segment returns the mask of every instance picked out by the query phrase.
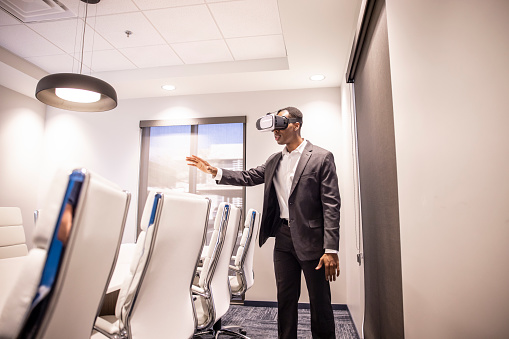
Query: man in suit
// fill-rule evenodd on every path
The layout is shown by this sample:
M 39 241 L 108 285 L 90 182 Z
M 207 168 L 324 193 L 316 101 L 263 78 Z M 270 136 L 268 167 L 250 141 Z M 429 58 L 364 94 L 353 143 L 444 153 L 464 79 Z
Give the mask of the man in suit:
M 278 312 L 278 328 L 279 338 L 297 338 L 298 302 L 300 296 L 301 272 L 304 273 L 309 295 L 311 311 L 311 329 L 313 338 L 335 338 L 335 330 L 329 281 L 335 281 L 339 273 L 339 235 L 340 199 L 337 175 L 332 153 L 315 145 L 301 137 L 302 113 L 297 108 L 289 107 L 278 111 L 278 115 L 292 119 L 287 128 L 282 130 L 274 130 L 274 138 L 279 145 L 285 145 L 283 151 L 270 156 L 264 165 L 245 171 L 235 171 L 215 168 L 206 161 L 196 156 L 187 157 L 188 164 L 212 175 L 219 184 L 246 186 L 265 184 L 262 219 L 260 228 L 259 243 L 261 247 L 269 237 L 275 237 L 274 264 L 277 288 Z

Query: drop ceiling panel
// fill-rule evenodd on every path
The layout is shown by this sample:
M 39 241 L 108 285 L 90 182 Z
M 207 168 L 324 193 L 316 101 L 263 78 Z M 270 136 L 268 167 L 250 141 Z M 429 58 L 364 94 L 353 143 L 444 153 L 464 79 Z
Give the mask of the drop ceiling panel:
M 136 66 L 117 50 L 108 50 L 104 51 L 96 51 L 92 53 L 88 52 L 84 53 L 84 57 L 83 61 L 85 65 L 91 67 L 94 72 L 121 70 L 135 69 Z
M 129 13 L 97 17 L 97 21 L 95 25 L 95 30 L 116 48 L 123 48 L 165 44 L 164 40 L 140 11 L 135 13 Z M 132 34 L 128 37 L 125 31 L 127 30 L 132 31 Z
M 282 34 L 278 8 L 276 0 L 246 0 L 244 1 L 238 1 L 217 3 L 213 3 L 208 5 L 222 33 L 225 38 L 243 37 L 250 36 L 265 35 Z
M 271 36 L 264 36 L 241 38 L 227 39 L 226 41 L 236 61 L 237 60 L 262 59 L 269 58 L 286 57 L 286 51 L 282 35 L 273 35 Z
M 9 25 L 22 24 L 21 22 L 9 14 L 4 11 L 5 10 L 0 9 L 0 26 Z
M 142 10 L 161 9 L 161 8 L 176 7 L 193 5 L 198 4 L 203 4 L 205 0 L 134 0 L 137 6 Z
M 147 46 L 143 47 L 129 48 L 121 49 L 120 52 L 139 68 L 148 68 L 153 67 L 168 66 L 181 65 L 184 63 L 182 61 L 171 48 L 167 45 L 159 45 L 157 46 Z
M 83 33 L 83 21 L 80 19 L 70 19 L 65 20 L 28 24 L 29 27 L 47 39 L 67 53 L 73 54 L 73 52 L 81 50 L 81 44 Z M 111 45 L 88 25 L 85 32 L 85 51 L 91 51 L 92 47 L 96 50 L 114 49 Z
M 233 58 L 227 47 L 226 43 L 222 40 L 212 40 L 210 41 L 205 41 L 176 44 L 171 45 L 173 48 L 186 64 L 210 63 L 226 61 L 232 61 Z
M 222 37 L 206 5 L 198 5 L 194 6 L 178 7 L 154 11 L 148 11 L 144 12 L 148 19 L 152 22 L 155 27 L 168 43 L 175 43 L 206 40 L 221 39 Z
M 0 0 L 0 7 L 25 23 L 47 20 L 55 20 L 65 18 L 74 17 L 74 14 L 70 11 L 57 0 Z
M 50 73 L 80 73 L 80 62 L 67 54 L 61 54 L 63 55 L 48 56 L 32 57 L 25 59 Z M 90 74 L 90 69 L 84 65 L 82 69 L 82 73 L 86 74 Z
M 26 57 L 63 54 L 63 51 L 38 34 L 33 31 L 25 25 L 15 25 L 11 26 L 0 26 L 0 45 L 14 53 L 22 57 Z

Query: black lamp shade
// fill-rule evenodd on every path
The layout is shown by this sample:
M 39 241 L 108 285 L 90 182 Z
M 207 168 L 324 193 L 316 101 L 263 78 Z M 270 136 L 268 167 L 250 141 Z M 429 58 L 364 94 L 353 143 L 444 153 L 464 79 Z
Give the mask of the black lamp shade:
M 69 73 L 59 73 L 49 75 L 43 78 L 38 82 L 35 95 L 37 99 L 46 104 L 55 107 L 68 110 L 83 112 L 98 112 L 111 110 L 117 106 L 117 95 L 115 89 L 106 82 L 94 77 L 81 74 Z M 70 88 L 86 90 L 102 94 L 98 102 L 87 103 L 82 103 L 64 100 L 55 94 L 55 88 Z

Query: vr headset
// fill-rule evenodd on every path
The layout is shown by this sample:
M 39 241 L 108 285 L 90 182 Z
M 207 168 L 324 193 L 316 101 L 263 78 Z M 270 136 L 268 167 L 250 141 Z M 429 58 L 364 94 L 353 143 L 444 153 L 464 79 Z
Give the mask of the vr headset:
M 283 130 L 287 128 L 288 124 L 303 121 L 299 118 L 289 118 L 282 116 L 280 116 L 275 113 L 267 113 L 267 115 L 259 118 L 256 122 L 256 126 L 258 130 L 262 131 L 266 131 Z

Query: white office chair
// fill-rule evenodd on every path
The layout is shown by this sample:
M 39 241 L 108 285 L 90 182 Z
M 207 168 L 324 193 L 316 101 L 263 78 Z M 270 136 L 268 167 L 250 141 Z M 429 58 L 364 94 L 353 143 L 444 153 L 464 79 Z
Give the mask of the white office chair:
M 230 260 L 236 239 L 241 216 L 241 210 L 231 204 L 225 203 L 221 203 L 218 208 L 213 231 L 207 254 L 203 261 L 203 267 L 200 273 L 200 277 L 198 285 L 193 285 L 193 293 L 195 296 L 195 307 L 197 323 L 195 336 L 212 333 L 215 334 L 214 326 L 227 311 L 230 305 L 230 290 L 228 278 L 228 271 Z
M 229 266 L 230 270 L 236 275 L 229 276 L 229 281 L 232 295 L 244 298 L 245 293 L 254 283 L 254 278 L 253 263 L 255 243 L 259 229 L 261 219 L 259 212 L 251 208 L 247 213 L 244 226 L 236 255 L 231 257 L 231 259 L 235 264 Z M 222 327 L 216 329 L 216 339 L 220 334 L 224 334 L 236 336 L 243 338 L 249 338 L 245 336 L 246 333 L 240 326 L 231 325 Z
M 23 256 L 28 255 L 28 249 L 26 245 L 26 240 L 22 220 L 21 210 L 17 207 L 0 207 L 0 259 Z
M 136 245 L 137 249 L 131 266 L 131 274 L 126 278 L 120 291 L 114 316 L 98 317 L 95 328 L 98 332 L 91 337 L 95 339 L 107 337 L 114 338 L 156 338 L 165 335 L 174 338 L 188 338 L 193 335 L 195 326 L 191 290 L 191 286 L 200 252 L 204 241 L 211 200 L 195 195 L 164 191 L 157 193 L 151 190 L 147 199 L 141 221 L 141 232 Z
M 235 265 L 230 265 L 230 269 L 236 274 L 234 276 L 230 276 L 229 279 L 232 295 L 239 296 L 243 296 L 248 289 L 251 288 L 254 283 L 254 277 L 253 264 L 255 243 L 259 230 L 261 218 L 259 212 L 253 209 L 250 209 L 247 214 L 241 239 L 235 256 L 231 257 Z
M 0 338 L 82 338 L 89 337 L 113 268 L 123 232 L 130 200 L 130 195 L 114 184 L 87 170 L 76 170 L 70 175 L 58 175 L 51 187 L 51 191 L 34 233 L 34 248 L 30 250 L 18 279 L 0 313 Z M 68 198 L 73 188 L 82 185 L 78 195 L 70 232 L 64 242 L 60 241 L 61 220 L 64 210 L 69 202 Z

